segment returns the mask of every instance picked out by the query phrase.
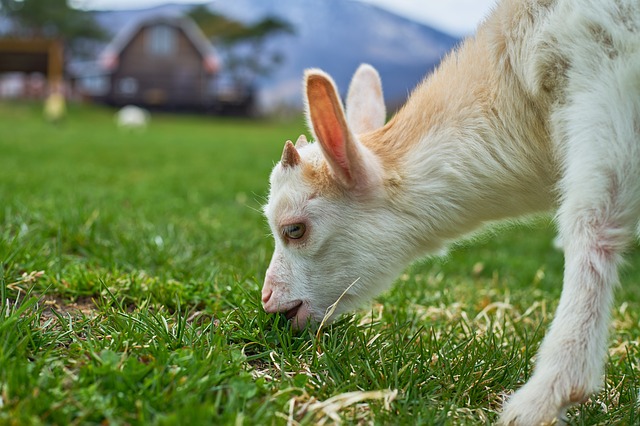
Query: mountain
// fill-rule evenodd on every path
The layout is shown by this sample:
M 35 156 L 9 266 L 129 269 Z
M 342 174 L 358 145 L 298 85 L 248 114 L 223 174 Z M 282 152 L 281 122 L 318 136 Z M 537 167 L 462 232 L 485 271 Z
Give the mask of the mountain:
M 210 8 L 214 11 L 243 22 L 253 22 L 268 16 L 275 16 L 288 22 L 295 28 L 295 34 L 273 37 L 268 48 L 278 50 L 284 57 L 283 63 L 270 77 L 261 79 L 258 83 L 261 102 L 268 108 L 280 105 L 298 106 L 302 105 L 301 80 L 304 68 L 317 67 L 328 72 L 335 80 L 340 90 L 344 93 L 348 86 L 349 79 L 359 64 L 365 62 L 372 64 L 380 72 L 387 101 L 392 107 L 401 104 L 412 89 L 459 40 L 449 35 L 368 4 L 350 0 L 235 0 L 211 2 Z M 114 33 L 140 19 L 162 14 L 183 14 L 194 5 L 168 4 L 148 9 L 108 11 L 95 12 L 96 19 L 103 26 Z

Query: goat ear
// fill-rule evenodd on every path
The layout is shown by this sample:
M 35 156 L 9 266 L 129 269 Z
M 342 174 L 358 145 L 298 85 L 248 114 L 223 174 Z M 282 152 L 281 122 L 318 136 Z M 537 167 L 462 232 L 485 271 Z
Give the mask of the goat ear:
M 341 184 L 348 188 L 363 187 L 368 181 L 367 165 L 364 156 L 363 148 L 348 127 L 343 107 L 333 80 L 325 73 L 319 70 L 308 70 L 305 76 L 306 106 L 307 118 L 325 157 L 334 175 Z
M 386 118 L 386 109 L 383 96 L 381 79 L 375 68 L 368 64 L 361 64 L 355 73 L 350 84 L 346 104 L 347 120 L 353 132 L 357 134 L 366 133 L 378 129 L 384 125 Z

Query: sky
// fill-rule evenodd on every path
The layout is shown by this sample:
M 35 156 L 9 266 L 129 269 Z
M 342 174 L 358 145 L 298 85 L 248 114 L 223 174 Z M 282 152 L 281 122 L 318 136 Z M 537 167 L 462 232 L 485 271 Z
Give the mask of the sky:
M 370 3 L 423 23 L 430 25 L 454 35 L 466 35 L 474 32 L 475 27 L 488 13 L 496 0 L 358 0 Z M 148 7 L 166 3 L 209 3 L 223 0 L 71 0 L 75 5 L 89 9 L 130 9 Z

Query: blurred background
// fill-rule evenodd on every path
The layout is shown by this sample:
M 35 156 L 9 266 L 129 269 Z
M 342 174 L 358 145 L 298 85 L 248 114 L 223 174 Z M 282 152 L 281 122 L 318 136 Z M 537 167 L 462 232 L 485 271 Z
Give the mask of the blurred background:
M 298 114 L 302 106 L 301 79 L 304 68 L 319 67 L 331 74 L 344 94 L 350 78 L 360 62 L 370 63 L 380 71 L 389 109 L 393 110 L 402 104 L 412 89 L 463 37 L 470 34 L 492 7 L 494 0 L 458 0 L 444 1 L 392 0 L 235 0 L 231 1 L 161 0 L 0 0 L 0 99 L 48 99 L 54 117 L 57 104 L 65 101 L 90 102 L 119 107 L 134 105 L 153 110 L 190 111 L 203 113 L 247 115 Z

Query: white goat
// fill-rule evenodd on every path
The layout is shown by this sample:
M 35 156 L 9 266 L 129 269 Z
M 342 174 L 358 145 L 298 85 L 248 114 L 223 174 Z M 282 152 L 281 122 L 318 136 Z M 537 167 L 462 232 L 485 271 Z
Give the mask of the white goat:
M 565 253 L 564 286 L 557 313 L 539 351 L 533 376 L 504 406 L 501 424 L 539 425 L 561 417 L 568 406 L 585 400 L 601 385 L 606 354 L 610 309 L 623 251 L 633 242 L 640 212 L 640 3 L 636 0 L 502 0 L 476 33 L 453 53 L 417 88 L 401 111 L 386 126 L 376 72 L 365 65 L 355 75 L 346 105 L 346 116 L 332 79 L 320 70 L 310 70 L 305 74 L 308 122 L 318 144 L 286 143 L 281 161 L 272 171 L 270 196 L 264 211 L 275 238 L 275 251 L 265 278 L 262 296 L 265 311 L 284 312 L 301 327 L 310 318 L 319 322 L 344 291 L 334 316 L 385 290 L 405 267 L 417 257 L 434 252 L 488 222 L 557 208 L 557 222 Z
M 127 105 L 119 110 L 116 115 L 116 121 L 119 128 L 132 130 L 135 129 L 140 129 L 142 130 L 146 128 L 150 119 L 150 116 L 147 110 L 133 105 Z

